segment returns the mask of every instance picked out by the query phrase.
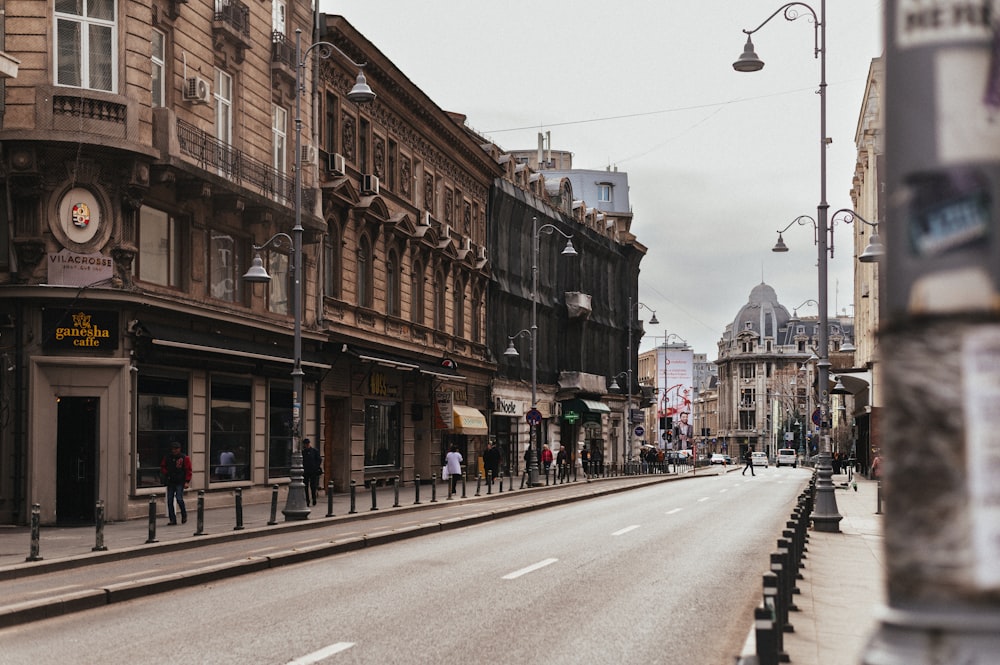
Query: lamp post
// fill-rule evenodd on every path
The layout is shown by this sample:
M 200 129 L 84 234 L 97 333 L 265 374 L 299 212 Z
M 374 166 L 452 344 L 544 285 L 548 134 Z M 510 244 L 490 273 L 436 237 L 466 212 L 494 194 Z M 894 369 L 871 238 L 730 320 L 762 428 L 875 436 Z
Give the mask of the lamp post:
M 639 311 L 644 308 L 652 312 L 649 325 L 658 325 L 659 322 L 653 309 L 643 303 L 634 300 L 630 294 L 628 301 L 628 310 L 629 314 L 628 329 L 627 368 L 627 390 L 626 413 L 624 420 L 623 461 L 625 454 L 629 449 L 631 427 L 633 375 L 632 371 L 633 345 L 633 315 L 637 316 Z
M 567 234 L 551 223 L 538 227 L 537 216 L 532 216 L 532 300 L 531 325 L 529 330 L 522 330 L 509 338 L 508 346 L 504 353 L 505 356 L 515 356 L 519 355 L 513 344 L 514 339 L 528 333 L 530 337 L 531 353 L 531 417 L 529 421 L 529 445 L 531 453 L 528 470 L 528 482 L 530 486 L 539 486 L 539 455 L 537 443 L 537 430 L 538 424 L 537 411 L 537 306 L 538 300 L 537 287 L 539 242 L 541 233 L 551 234 L 556 232 L 568 241 L 560 254 L 567 256 L 576 256 L 577 253 L 572 243 L 572 234 Z
M 838 511 L 832 480 L 832 468 L 828 438 L 826 428 L 829 409 L 828 375 L 830 365 L 828 343 L 827 231 L 828 219 L 826 150 L 830 140 L 826 134 L 826 29 L 825 10 L 826 0 L 821 0 L 819 15 L 810 5 L 800 2 L 785 3 L 753 30 L 742 30 L 747 36 L 744 51 L 733 65 L 735 70 L 741 72 L 759 71 L 764 65 L 755 52 L 751 37 L 781 12 L 787 21 L 793 21 L 803 16 L 811 17 L 814 28 L 814 56 L 820 60 L 820 81 L 819 85 L 820 113 L 820 199 L 817 207 L 816 230 L 816 243 L 818 247 L 819 357 L 817 363 L 819 375 L 819 397 L 821 413 L 821 452 L 819 457 L 816 508 L 813 514 L 814 527 L 819 531 L 839 532 L 839 523 L 842 518 Z M 806 10 L 808 14 L 801 13 L 800 8 Z
M 290 269 L 293 282 L 293 310 L 294 332 L 293 336 L 292 403 L 292 423 L 291 434 L 292 452 L 289 489 L 283 513 L 286 521 L 306 519 L 310 512 L 306 500 L 303 472 L 301 444 L 301 424 L 303 372 L 301 366 L 302 344 L 301 340 L 303 289 L 302 283 L 304 268 L 302 241 L 302 161 L 301 138 L 302 130 L 301 97 L 305 90 L 304 80 L 305 58 L 314 48 L 320 58 L 327 59 L 335 52 L 359 69 L 355 84 L 346 96 L 348 100 L 359 104 L 372 102 L 376 95 L 367 84 L 363 71 L 364 63 L 357 63 L 336 46 L 328 42 L 316 42 L 307 47 L 305 51 L 301 50 L 301 29 L 296 29 L 295 138 L 294 156 L 295 162 L 293 183 L 294 195 L 294 225 L 291 236 L 285 233 L 277 233 L 261 245 L 254 245 L 255 255 L 251 267 L 243 277 L 249 283 L 268 283 L 271 279 L 264 266 L 259 252 L 281 240 L 287 242 L 294 252 Z

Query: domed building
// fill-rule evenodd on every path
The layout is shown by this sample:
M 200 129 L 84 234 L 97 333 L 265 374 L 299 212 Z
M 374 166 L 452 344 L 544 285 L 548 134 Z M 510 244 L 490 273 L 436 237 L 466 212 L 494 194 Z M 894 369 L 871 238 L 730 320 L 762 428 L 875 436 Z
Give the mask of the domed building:
M 775 290 L 769 284 L 761 283 L 753 288 L 746 303 L 740 309 L 718 343 L 718 425 L 713 451 L 726 453 L 737 459 L 748 449 L 766 452 L 772 459 L 779 447 L 794 447 L 802 454 L 812 454 L 818 427 L 812 423 L 817 404 L 815 387 L 816 375 L 815 361 L 819 329 L 818 316 L 798 317 L 797 308 L 817 303 L 809 299 L 790 312 L 778 299 Z M 853 318 L 845 316 L 830 316 L 829 321 L 831 379 L 837 368 L 851 367 L 853 358 L 848 350 L 853 330 Z M 835 422 L 831 422 L 833 435 L 845 434 L 845 442 L 850 439 L 850 428 L 838 412 L 839 403 L 831 399 L 831 408 Z M 839 351 L 843 343 L 846 352 Z

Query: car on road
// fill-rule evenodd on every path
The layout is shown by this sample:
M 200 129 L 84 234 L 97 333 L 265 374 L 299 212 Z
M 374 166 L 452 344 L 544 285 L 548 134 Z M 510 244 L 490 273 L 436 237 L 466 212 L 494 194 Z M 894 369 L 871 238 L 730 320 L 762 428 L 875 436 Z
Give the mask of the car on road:
M 776 459 L 776 467 L 787 466 L 796 467 L 798 461 L 795 449 L 789 448 L 783 448 L 778 450 L 778 453 Z
M 727 464 L 728 462 L 725 455 L 721 454 L 712 454 L 710 460 L 710 464 Z
M 769 465 L 768 459 L 766 453 L 762 452 L 753 452 L 751 458 L 753 466 L 759 466 L 768 467 Z

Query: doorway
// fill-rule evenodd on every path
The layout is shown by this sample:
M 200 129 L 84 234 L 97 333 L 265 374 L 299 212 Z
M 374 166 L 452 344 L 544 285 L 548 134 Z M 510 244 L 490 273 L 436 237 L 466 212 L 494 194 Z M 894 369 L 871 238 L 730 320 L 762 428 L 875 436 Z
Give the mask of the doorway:
M 93 524 L 95 520 L 95 506 L 97 499 L 97 471 L 99 415 L 99 397 L 64 397 L 58 399 L 56 463 L 56 519 L 58 524 Z

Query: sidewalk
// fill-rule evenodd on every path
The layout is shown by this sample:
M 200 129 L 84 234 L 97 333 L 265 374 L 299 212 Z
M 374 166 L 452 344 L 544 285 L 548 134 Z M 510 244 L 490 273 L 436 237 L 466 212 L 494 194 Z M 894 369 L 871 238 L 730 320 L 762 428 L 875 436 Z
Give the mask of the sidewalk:
M 784 650 L 794 665 L 856 665 L 861 662 L 861 655 L 877 625 L 877 613 L 885 601 L 885 566 L 883 548 L 883 515 L 878 514 L 878 482 L 856 475 L 857 491 L 843 485 L 847 483 L 846 473 L 833 476 L 838 513 L 842 516 L 839 533 L 818 532 L 810 528 L 803 577 L 796 583 L 801 593 L 793 599 L 799 610 L 790 613 L 789 620 L 795 631 L 784 635 Z M 756 663 L 753 627 L 739 662 L 745 665 Z

